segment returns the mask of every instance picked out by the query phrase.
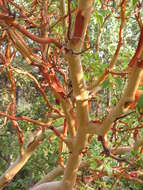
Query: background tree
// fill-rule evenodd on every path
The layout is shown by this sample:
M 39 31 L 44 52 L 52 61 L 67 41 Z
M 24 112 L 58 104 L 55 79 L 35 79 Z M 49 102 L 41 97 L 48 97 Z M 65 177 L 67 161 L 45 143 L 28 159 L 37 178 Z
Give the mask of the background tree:
M 0 49 L 0 94 L 1 100 L 0 117 L 0 175 L 0 189 L 7 189 L 56 190 L 89 189 L 142 189 L 143 185 L 142 150 L 143 142 L 142 138 L 143 94 L 142 84 L 143 74 L 143 47 L 142 0 L 99 1 L 85 0 L 74 1 L 68 0 L 53 1 L 43 0 L 24 1 L 0 0 Z

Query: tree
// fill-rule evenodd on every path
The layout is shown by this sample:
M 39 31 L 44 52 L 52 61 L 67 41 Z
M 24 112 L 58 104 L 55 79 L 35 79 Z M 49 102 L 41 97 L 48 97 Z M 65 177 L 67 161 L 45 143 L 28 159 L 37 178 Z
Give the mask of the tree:
M 57 138 L 47 142 L 55 141 L 59 147 L 58 154 L 58 166 L 51 171 L 40 181 L 30 188 L 32 190 L 73 190 L 81 179 L 77 171 L 87 166 L 90 178 L 98 181 L 99 177 L 107 177 L 111 180 L 110 187 L 101 182 L 100 186 L 95 182 L 94 189 L 101 187 L 109 189 L 119 183 L 120 178 L 127 179 L 136 182 L 136 188 L 141 188 L 138 184 L 143 184 L 142 175 L 142 149 L 143 142 L 142 137 L 142 117 L 143 95 L 142 87 L 143 63 L 143 33 L 141 9 L 142 9 L 142 1 L 127 1 L 129 0 L 114 1 L 104 0 L 106 1 L 79 0 L 78 3 L 73 0 L 47 1 L 22 1 L 0 0 L 1 51 L 0 56 L 1 71 L 2 79 L 7 84 L 1 87 L 3 91 L 6 87 L 8 97 L 0 112 L 3 134 L 17 134 L 17 141 L 19 146 L 14 145 L 19 155 L 15 161 L 11 158 L 10 165 L 0 178 L 0 189 L 3 189 L 23 167 L 35 151 L 39 145 L 45 142 L 51 134 Z M 26 98 L 30 99 L 30 110 L 33 109 L 33 112 L 24 112 L 23 107 L 26 103 Z M 24 104 L 19 108 L 19 101 L 22 101 L 22 95 L 26 90 Z M 83 174 L 84 182 L 90 183 L 89 177 Z M 1 153 L 0 158 L 7 162 L 7 157 L 3 157 L 3 153 Z M 64 176 L 56 181 L 53 180 L 62 175 Z M 29 129 L 32 134 L 27 138 Z M 38 113 L 43 105 L 42 113 Z M 26 82 L 19 82 L 20 78 Z M 94 146 L 91 145 L 94 140 L 95 142 Z M 7 153 L 10 159 L 11 154 Z M 42 166 L 42 162 L 37 164 Z M 4 138 L 0 141 L 4 142 Z M 97 150 L 93 150 L 96 146 Z

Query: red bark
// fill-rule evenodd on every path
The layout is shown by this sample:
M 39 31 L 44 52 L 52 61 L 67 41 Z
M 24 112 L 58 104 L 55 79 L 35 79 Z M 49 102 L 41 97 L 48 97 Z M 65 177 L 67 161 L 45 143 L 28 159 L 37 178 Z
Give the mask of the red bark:
M 80 10 L 79 9 L 76 16 L 75 25 L 73 37 L 73 41 L 74 43 L 78 43 L 80 39 L 82 36 L 83 31 L 84 27 L 84 16 L 82 15 L 82 11 Z
M 139 40 L 137 48 L 135 53 L 129 64 L 129 66 L 133 66 L 137 61 L 139 61 L 141 55 L 143 51 L 143 27 L 142 27 Z M 141 63 L 140 65 L 139 63 L 139 67 L 143 67 Z M 142 61 L 140 62 L 142 63 Z

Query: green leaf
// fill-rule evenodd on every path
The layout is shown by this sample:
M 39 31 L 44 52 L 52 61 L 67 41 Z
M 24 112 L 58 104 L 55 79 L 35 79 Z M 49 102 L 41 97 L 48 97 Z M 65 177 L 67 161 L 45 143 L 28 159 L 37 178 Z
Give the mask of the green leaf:
M 112 167 L 108 164 L 106 164 L 105 168 L 109 176 L 112 175 Z
M 139 112 L 142 112 L 143 110 L 143 95 L 141 95 L 137 103 L 137 108 Z
M 122 80 L 119 78 L 115 78 L 115 80 L 118 85 L 118 86 L 122 86 Z
M 139 0 L 132 0 L 132 5 L 135 6 L 138 1 Z
M 95 11 L 95 16 L 97 20 L 97 22 L 100 26 L 101 27 L 103 23 L 103 18 L 102 14 L 101 14 L 97 11 Z
M 108 79 L 104 81 L 102 85 L 102 88 L 108 88 L 112 89 L 113 85 L 112 84 L 109 80 L 110 79 Z
M 94 161 L 93 160 L 90 164 L 91 169 L 95 170 L 96 168 L 97 170 L 97 163 Z

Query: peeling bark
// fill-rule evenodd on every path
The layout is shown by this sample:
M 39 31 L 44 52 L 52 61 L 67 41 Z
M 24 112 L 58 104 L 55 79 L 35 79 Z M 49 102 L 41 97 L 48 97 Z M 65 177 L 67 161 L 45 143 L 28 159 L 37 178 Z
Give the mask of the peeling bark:
M 64 190 L 72 190 L 74 187 L 78 169 L 81 161 L 82 156 L 82 152 L 85 147 L 87 139 L 87 137 L 86 128 L 89 122 L 88 109 L 88 93 L 87 93 L 85 84 L 84 79 L 83 72 L 80 55 L 74 55 L 69 52 L 67 52 L 66 57 L 69 66 L 70 74 L 70 78 L 72 82 L 73 92 L 74 98 L 75 96 L 76 105 L 77 127 L 78 127 L 76 136 L 72 141 L 73 145 L 73 149 L 69 156 L 64 175 L 62 182 L 61 189 Z M 79 51 L 82 47 L 86 32 L 88 24 L 90 18 L 90 14 L 92 6 L 92 2 L 91 0 L 87 1 L 79 0 L 79 3 L 78 10 L 75 23 L 75 28 L 77 24 L 77 23 L 81 22 L 78 29 L 74 29 L 73 39 L 76 37 L 80 37 L 80 40 L 79 40 L 75 43 L 71 40 L 68 45 L 68 48 L 73 50 L 75 53 L 75 51 Z

